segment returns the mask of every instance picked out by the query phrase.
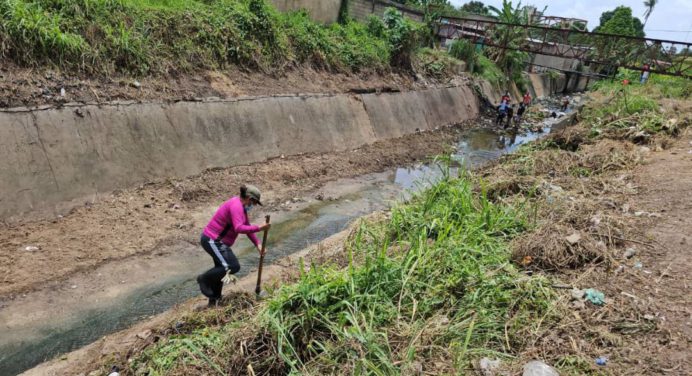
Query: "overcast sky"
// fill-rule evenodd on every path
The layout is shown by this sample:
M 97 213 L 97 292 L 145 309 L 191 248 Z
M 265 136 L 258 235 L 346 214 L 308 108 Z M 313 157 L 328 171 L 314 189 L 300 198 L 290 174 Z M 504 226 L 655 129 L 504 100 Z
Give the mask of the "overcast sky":
M 646 36 L 650 38 L 691 42 L 692 35 L 692 0 L 659 0 L 645 27 Z M 540 10 L 547 5 L 546 15 L 581 18 L 588 20 L 589 31 L 599 24 L 599 18 L 602 12 L 614 9 L 620 5 L 629 6 L 633 11 L 633 15 L 644 21 L 643 16 L 645 8 L 642 0 L 550 0 L 524 0 L 522 5 L 534 5 Z M 503 0 L 482 0 L 482 2 L 499 8 Z M 454 5 L 459 6 L 467 2 L 467 0 L 450 0 Z M 678 32 L 667 32 L 672 29 Z M 514 5 L 519 1 L 513 0 Z

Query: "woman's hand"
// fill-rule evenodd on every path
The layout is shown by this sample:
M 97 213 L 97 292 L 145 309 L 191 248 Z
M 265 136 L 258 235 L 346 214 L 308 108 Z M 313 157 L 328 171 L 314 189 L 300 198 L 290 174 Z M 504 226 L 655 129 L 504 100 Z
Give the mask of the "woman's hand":
M 265 231 L 270 229 L 271 225 L 271 223 L 266 223 L 259 226 L 260 231 Z

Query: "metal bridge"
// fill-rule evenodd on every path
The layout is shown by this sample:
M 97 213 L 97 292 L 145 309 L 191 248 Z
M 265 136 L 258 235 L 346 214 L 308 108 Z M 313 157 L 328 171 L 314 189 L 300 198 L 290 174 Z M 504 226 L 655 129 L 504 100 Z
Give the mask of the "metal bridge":
M 471 41 L 475 44 L 525 52 L 537 55 L 544 55 L 577 60 L 590 67 L 593 74 L 599 75 L 604 72 L 613 73 L 618 66 L 640 71 L 645 63 L 649 65 L 651 73 L 692 78 L 692 43 L 591 32 L 579 27 L 565 27 L 564 20 L 558 16 L 540 20 L 542 24 L 533 25 L 505 23 L 498 21 L 463 18 L 443 17 L 438 27 L 438 36 L 450 39 L 464 38 Z M 515 38 L 511 40 L 505 36 L 522 32 L 527 37 L 517 44 Z M 580 73 L 586 75 L 590 73 Z

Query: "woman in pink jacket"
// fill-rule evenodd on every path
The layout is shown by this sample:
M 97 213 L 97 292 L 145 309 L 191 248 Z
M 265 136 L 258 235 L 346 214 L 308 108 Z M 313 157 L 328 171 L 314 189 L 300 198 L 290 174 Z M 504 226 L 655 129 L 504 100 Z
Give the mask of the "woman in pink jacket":
M 239 234 L 246 234 L 260 253 L 261 246 L 255 234 L 270 227 L 269 223 L 258 226 L 250 224 L 247 214 L 254 205 L 262 205 L 260 200 L 261 196 L 259 189 L 251 185 L 240 187 L 240 195 L 232 197 L 220 206 L 205 228 L 201 237 L 201 244 L 204 249 L 212 258 L 215 266 L 196 278 L 202 292 L 209 300 L 209 305 L 214 307 L 222 295 L 223 279 L 227 272 L 234 274 L 239 271 L 240 265 L 231 248 Z

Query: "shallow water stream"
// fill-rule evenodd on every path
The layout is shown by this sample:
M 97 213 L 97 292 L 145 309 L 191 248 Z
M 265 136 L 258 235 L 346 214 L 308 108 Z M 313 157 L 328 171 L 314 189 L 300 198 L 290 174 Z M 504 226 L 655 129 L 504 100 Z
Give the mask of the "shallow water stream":
M 125 328 L 141 320 L 169 309 L 177 304 L 199 295 L 195 276 L 210 266 L 209 256 L 196 244 L 182 241 L 174 241 L 164 246 L 169 251 L 142 258 L 128 259 L 100 267 L 85 276 L 76 276 L 58 286 L 54 286 L 16 299 L 0 307 L 0 375 L 14 375 L 60 354 L 65 353 L 90 343 L 109 333 Z M 291 205 L 291 210 L 272 213 L 273 224 L 268 243 L 269 253 L 265 262 L 269 263 L 298 251 L 345 229 L 351 220 L 376 211 L 386 209 L 394 202 L 441 176 L 440 168 L 433 164 L 397 169 L 329 183 L 323 190 L 324 200 L 309 198 Z M 521 145 L 546 135 L 551 131 L 550 124 L 546 124 L 543 132 L 513 133 L 501 134 L 489 129 L 474 129 L 463 133 L 452 159 L 472 169 L 515 150 Z M 258 261 L 258 254 L 249 248 L 247 240 L 243 239 L 234 248 L 241 263 L 240 277 L 254 270 Z M 210 206 L 200 217 L 209 215 L 216 208 Z M 127 280 L 118 275 L 127 273 Z

